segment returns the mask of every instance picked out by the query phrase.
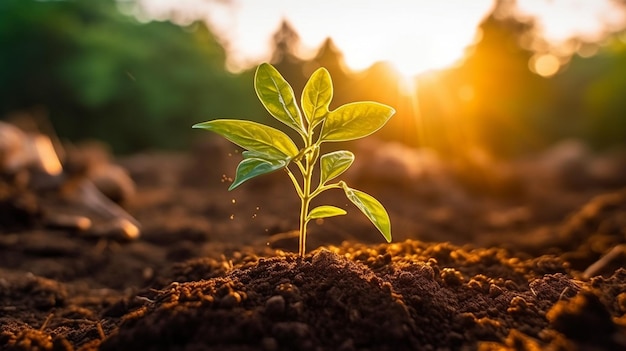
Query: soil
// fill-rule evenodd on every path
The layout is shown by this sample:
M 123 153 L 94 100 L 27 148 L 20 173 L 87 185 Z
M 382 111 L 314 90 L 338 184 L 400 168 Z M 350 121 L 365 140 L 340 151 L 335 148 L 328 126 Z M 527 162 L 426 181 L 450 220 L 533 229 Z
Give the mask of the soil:
M 508 162 L 491 159 L 476 151 L 447 161 L 430 152 L 372 140 L 347 146 L 356 153 L 357 163 L 342 177 L 350 186 L 369 192 L 385 205 L 392 220 L 393 242 L 388 245 L 367 219 L 343 197 L 343 193 L 330 191 L 318 201 L 346 208 L 348 215 L 310 223 L 306 257 L 297 257 L 298 199 L 285 174 L 278 172 L 250 181 L 230 193 L 226 190 L 240 156 L 234 147 L 213 138 L 186 153 L 144 153 L 112 159 L 102 148 L 79 145 L 64 161 L 64 175 L 55 182 L 42 181 L 35 171 L 3 173 L 0 182 L 0 350 L 497 350 L 626 350 L 626 152 L 594 154 L 577 142 L 566 142 L 535 156 Z M 76 179 L 88 179 L 126 211 L 105 215 L 86 205 L 86 197 L 70 196 Z M 104 178 L 96 178 L 94 169 L 108 169 Z M 141 230 L 136 238 L 133 225 Z

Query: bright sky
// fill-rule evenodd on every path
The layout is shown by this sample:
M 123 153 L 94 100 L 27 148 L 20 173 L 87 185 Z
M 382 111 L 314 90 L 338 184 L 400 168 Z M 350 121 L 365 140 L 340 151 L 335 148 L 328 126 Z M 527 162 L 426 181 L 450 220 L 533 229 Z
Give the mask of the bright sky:
M 444 1 L 424 0 L 319 0 L 313 1 L 266 0 L 142 0 L 150 18 L 164 19 L 175 13 L 179 23 L 195 18 L 205 18 L 227 49 L 229 69 L 235 71 L 251 67 L 271 57 L 272 36 L 279 27 L 283 17 L 287 19 L 300 36 L 303 55 L 310 55 L 330 36 L 343 54 L 347 64 L 353 70 L 365 69 L 375 62 L 385 60 L 393 63 L 400 72 L 407 74 L 416 74 L 429 70 L 449 66 L 462 57 L 465 48 L 476 40 L 476 27 L 492 8 L 494 0 L 448 0 Z M 624 12 L 617 10 L 610 0 L 518 0 L 518 7 L 523 14 L 538 16 L 540 26 L 547 38 L 557 43 L 575 35 L 596 39 L 607 26 L 613 28 L 622 26 L 626 20 Z

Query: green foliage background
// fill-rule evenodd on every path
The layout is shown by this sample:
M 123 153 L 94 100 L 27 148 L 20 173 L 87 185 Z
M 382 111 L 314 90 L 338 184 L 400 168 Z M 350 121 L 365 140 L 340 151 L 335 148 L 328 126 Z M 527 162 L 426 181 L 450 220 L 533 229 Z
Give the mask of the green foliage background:
M 40 106 L 45 108 L 59 135 L 72 140 L 91 137 L 109 141 L 117 152 L 127 152 L 147 148 L 178 148 L 188 145 L 191 124 L 213 115 L 247 115 L 257 107 L 244 99 L 254 100 L 254 92 L 249 84 L 251 77 L 231 75 L 224 70 L 225 52 L 204 24 L 199 23 L 183 28 L 168 22 L 139 23 L 136 19 L 120 14 L 114 1 L 100 0 L 51 1 L 16 0 L 3 0 L 0 4 L 0 114 Z
M 151 148 L 170 149 L 187 147 L 196 133 L 190 127 L 193 123 L 216 118 L 244 118 L 266 123 L 270 120 L 254 94 L 252 70 L 236 75 L 225 71 L 225 51 L 205 25 L 198 22 L 185 27 L 158 21 L 144 23 L 121 13 L 114 0 L 73 0 L 61 1 L 1 0 L 0 5 L 0 117 L 13 112 L 38 108 L 44 109 L 59 135 L 65 139 L 98 138 L 110 143 L 116 152 L 125 153 Z M 417 78 L 414 92 L 407 94 L 384 63 L 377 63 L 364 72 L 350 73 L 343 70 L 341 53 L 329 39 L 320 49 L 316 57 L 305 61 L 294 54 L 298 36 L 286 23 L 277 31 L 272 62 L 299 93 L 307 77 L 320 65 L 329 69 L 335 83 L 335 98 L 331 109 L 350 101 L 373 100 L 395 107 L 398 114 L 376 135 L 411 145 L 432 147 L 445 154 L 455 154 L 476 146 L 502 157 L 514 156 L 542 149 L 563 138 L 580 138 L 599 150 L 624 145 L 626 137 L 626 33 L 615 33 L 604 43 L 590 43 L 599 46 L 598 54 L 588 58 L 574 56 L 560 73 L 548 80 L 529 71 L 528 62 L 533 53 L 521 46 L 522 38 L 533 35 L 533 23 L 495 13 L 502 10 L 497 7 L 481 24 L 482 39 L 469 49 L 466 58 L 455 67 Z M 471 100 L 461 98 L 463 91 L 471 91 Z

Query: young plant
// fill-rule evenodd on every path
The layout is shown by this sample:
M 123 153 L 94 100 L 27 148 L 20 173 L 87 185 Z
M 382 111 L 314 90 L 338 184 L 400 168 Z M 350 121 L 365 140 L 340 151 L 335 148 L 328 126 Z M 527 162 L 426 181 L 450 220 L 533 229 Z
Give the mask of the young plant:
M 375 102 L 359 102 L 349 103 L 330 111 L 329 106 L 333 96 L 333 89 L 330 74 L 325 68 L 320 68 L 313 73 L 304 87 L 301 99 L 302 114 L 297 104 L 292 87 L 271 64 L 263 63 L 256 69 L 254 86 L 258 97 L 269 113 L 275 118 L 293 129 L 301 136 L 303 147 L 299 148 L 288 135 L 277 129 L 252 121 L 228 119 L 218 119 L 196 124 L 192 127 L 205 129 L 219 134 L 246 150 L 242 153 L 243 159 L 237 168 L 235 179 L 228 190 L 234 189 L 249 179 L 281 169 L 285 169 L 301 201 L 299 228 L 299 255 L 304 257 L 308 222 L 314 219 L 345 215 L 346 211 L 335 206 L 323 205 L 310 209 L 311 201 L 324 191 L 335 188 L 342 189 L 347 197 L 374 225 L 387 241 L 391 242 L 391 223 L 385 208 L 375 198 L 364 192 L 351 188 L 343 181 L 330 183 L 350 167 L 355 157 L 351 151 L 341 150 L 320 155 L 321 143 L 349 141 L 365 137 L 381 128 L 395 112 L 394 108 Z M 313 171 L 319 162 L 320 178 L 314 185 Z M 295 169 L 301 174 L 298 179 L 294 173 Z

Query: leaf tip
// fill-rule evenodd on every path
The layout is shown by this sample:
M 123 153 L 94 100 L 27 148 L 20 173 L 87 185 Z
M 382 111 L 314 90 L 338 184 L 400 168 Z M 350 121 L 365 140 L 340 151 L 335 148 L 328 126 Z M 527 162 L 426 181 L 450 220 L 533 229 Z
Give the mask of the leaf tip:
M 389 233 L 383 233 L 383 235 L 385 239 L 388 242 L 386 243 L 391 243 L 392 239 L 391 232 L 387 232 Z
M 330 77 L 330 72 L 324 67 L 320 67 L 312 74 L 317 74 L 315 73 L 326 75 Z
M 206 122 L 197 123 L 193 125 L 192 126 L 193 129 L 208 129 L 206 130 L 212 129 L 212 125 L 211 122 L 213 121 L 204 121 Z

